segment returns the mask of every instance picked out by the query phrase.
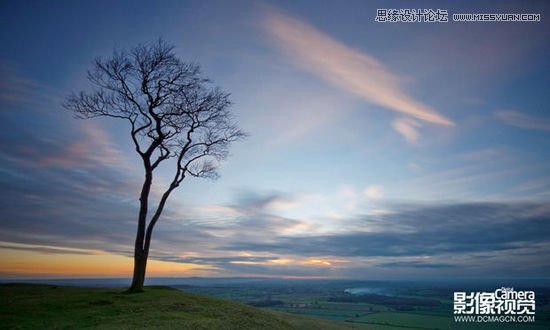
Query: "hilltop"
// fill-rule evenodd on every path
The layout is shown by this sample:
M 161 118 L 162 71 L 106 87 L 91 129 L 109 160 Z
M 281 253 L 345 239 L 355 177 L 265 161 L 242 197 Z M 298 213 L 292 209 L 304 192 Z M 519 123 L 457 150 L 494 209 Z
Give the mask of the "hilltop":
M 32 329 L 55 328 L 90 328 L 113 329 L 155 328 L 184 329 L 352 329 L 365 328 L 354 325 L 265 310 L 230 301 L 184 292 L 168 287 L 155 286 L 146 288 L 142 294 L 125 294 L 122 289 L 91 288 L 69 287 L 46 285 L 12 284 L 0 285 L 0 293 L 4 302 L 0 305 L 0 324 L 2 328 Z

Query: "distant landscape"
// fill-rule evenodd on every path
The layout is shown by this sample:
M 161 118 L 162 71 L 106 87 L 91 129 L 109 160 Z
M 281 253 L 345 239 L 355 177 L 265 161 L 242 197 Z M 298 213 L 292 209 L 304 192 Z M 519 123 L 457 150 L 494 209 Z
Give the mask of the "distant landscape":
M 497 323 L 455 323 L 453 319 L 453 291 L 491 291 L 501 286 L 513 286 L 518 290 L 523 289 L 536 290 L 536 323 L 522 324 L 520 328 L 533 329 L 547 329 L 550 325 L 550 286 L 547 280 L 542 279 L 520 280 L 451 280 L 412 281 L 319 280 L 248 278 L 149 278 L 146 284 L 169 286 L 185 292 L 239 302 L 253 307 L 348 323 L 374 329 L 517 329 L 520 325 L 516 323 L 501 324 Z M 92 287 L 123 287 L 128 285 L 128 279 L 57 279 L 55 280 L 30 280 L 17 282 Z

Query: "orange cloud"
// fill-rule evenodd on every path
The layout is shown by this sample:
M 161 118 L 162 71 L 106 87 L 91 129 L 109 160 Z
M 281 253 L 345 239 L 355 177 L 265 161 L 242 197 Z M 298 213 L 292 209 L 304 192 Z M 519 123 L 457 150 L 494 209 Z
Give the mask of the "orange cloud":
M 349 260 L 335 259 L 331 259 L 318 258 L 314 259 L 309 259 L 303 262 L 303 264 L 309 265 L 326 266 L 336 266 L 335 264 L 343 263 L 347 263 L 348 261 Z
M 317 259 L 312 259 L 305 261 L 305 264 L 312 265 L 327 266 L 331 266 L 332 264 L 331 262 L 327 260 Z

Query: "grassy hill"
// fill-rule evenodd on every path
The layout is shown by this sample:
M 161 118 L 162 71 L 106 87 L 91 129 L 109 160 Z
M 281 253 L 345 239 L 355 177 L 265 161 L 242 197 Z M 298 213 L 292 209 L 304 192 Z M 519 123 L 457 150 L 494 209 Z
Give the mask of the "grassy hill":
M 0 295 L 2 299 L 0 306 L 0 328 L 17 329 L 60 329 L 85 328 L 118 329 L 153 328 L 172 329 L 358 329 L 353 325 L 259 309 L 245 305 L 220 299 L 182 292 L 168 287 L 147 287 L 145 292 L 137 294 L 125 294 L 122 289 L 64 287 L 47 285 L 8 284 L 0 286 Z

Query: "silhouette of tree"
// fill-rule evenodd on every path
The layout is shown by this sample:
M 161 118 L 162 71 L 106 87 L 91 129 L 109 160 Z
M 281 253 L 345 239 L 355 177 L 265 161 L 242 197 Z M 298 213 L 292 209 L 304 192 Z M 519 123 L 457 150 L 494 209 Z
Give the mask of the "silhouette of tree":
M 140 156 L 145 174 L 139 198 L 140 203 L 134 253 L 134 272 L 130 292 L 142 291 L 153 230 L 163 211 L 170 194 L 189 176 L 214 179 L 218 176 L 216 169 L 219 162 L 227 157 L 230 144 L 247 136 L 236 126 L 229 110 L 231 104 L 229 94 L 211 85 L 210 81 L 202 76 L 198 65 L 183 62 L 175 55 L 173 46 L 160 39 L 156 43 L 137 46 L 130 50 L 115 51 L 109 59 L 97 58 L 87 76 L 93 88 L 67 97 L 63 105 L 79 118 L 86 119 L 98 117 L 108 117 L 125 120 L 129 123 L 130 136 L 136 151 Z M 171 163 L 174 169 L 173 177 L 154 209 L 150 209 L 150 192 L 155 172 L 163 162 Z

